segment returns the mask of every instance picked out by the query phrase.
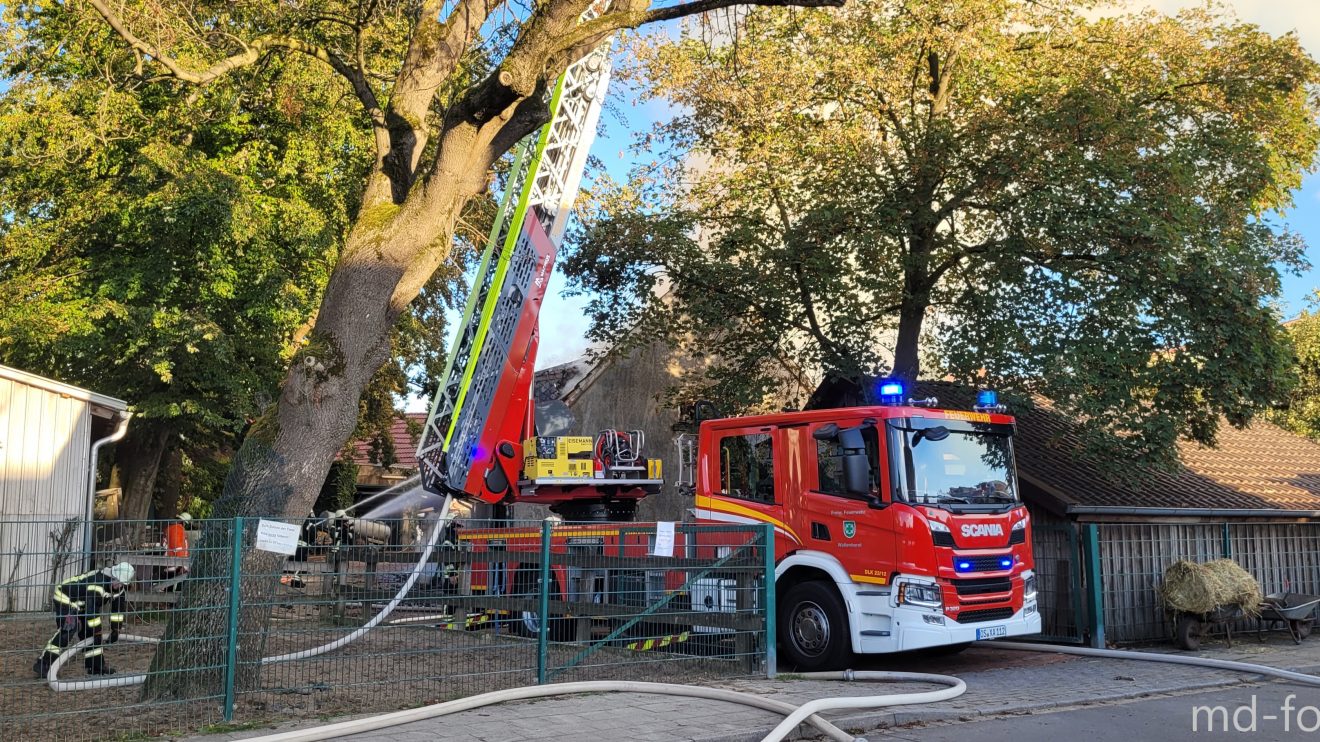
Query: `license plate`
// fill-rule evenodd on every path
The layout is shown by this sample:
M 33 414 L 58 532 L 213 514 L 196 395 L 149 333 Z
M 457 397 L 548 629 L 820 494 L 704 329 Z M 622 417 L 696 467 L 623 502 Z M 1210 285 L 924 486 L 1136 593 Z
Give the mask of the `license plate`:
M 990 627 L 977 629 L 977 639 L 982 640 L 1007 636 L 1007 630 L 1005 626 Z

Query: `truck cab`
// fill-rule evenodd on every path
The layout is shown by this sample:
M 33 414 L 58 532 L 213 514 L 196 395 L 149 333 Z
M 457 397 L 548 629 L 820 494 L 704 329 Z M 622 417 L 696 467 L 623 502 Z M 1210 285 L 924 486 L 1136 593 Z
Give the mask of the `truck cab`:
M 942 647 L 954 650 L 980 639 L 1039 633 L 1029 517 L 1020 497 L 1013 456 L 1014 420 L 997 405 L 978 405 L 976 412 L 940 409 L 907 403 L 708 420 L 700 425 L 697 439 L 694 515 L 699 522 L 773 523 L 775 534 L 777 624 L 780 645 L 787 659 L 803 670 L 842 665 L 850 652 L 867 654 Z

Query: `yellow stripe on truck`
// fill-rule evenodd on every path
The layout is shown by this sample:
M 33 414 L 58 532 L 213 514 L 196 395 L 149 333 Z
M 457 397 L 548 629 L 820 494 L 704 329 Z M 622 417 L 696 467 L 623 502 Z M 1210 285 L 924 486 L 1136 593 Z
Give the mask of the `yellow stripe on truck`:
M 716 499 L 709 496 L 703 496 L 699 495 L 696 499 L 696 507 L 750 518 L 762 522 L 770 523 L 783 530 L 795 540 L 802 544 L 801 539 L 790 526 L 762 512 L 738 504 Z

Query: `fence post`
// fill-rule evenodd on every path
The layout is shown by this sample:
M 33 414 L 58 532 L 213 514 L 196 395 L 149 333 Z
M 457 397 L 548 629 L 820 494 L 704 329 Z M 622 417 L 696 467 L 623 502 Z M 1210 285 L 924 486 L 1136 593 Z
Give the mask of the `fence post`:
M 543 684 L 547 683 L 548 663 L 549 598 L 551 591 L 550 549 L 552 538 L 552 522 L 548 519 L 542 521 L 539 591 L 539 613 L 537 645 L 537 683 Z
M 777 668 L 776 579 L 775 533 L 773 524 L 767 523 L 763 526 L 765 547 L 764 552 L 764 597 L 763 601 L 766 656 L 766 672 L 768 678 L 773 679 L 777 676 Z
M 1227 559 L 1232 559 L 1232 554 L 1230 532 L 1230 524 L 1226 522 L 1222 524 L 1222 558 Z
M 1102 584 L 1102 569 L 1100 559 L 1098 525 L 1093 523 L 1083 525 L 1084 576 L 1087 582 L 1088 593 L 1089 625 L 1091 636 L 1091 645 L 1096 648 L 1105 649 L 1104 606 Z
M 244 532 L 244 519 L 240 516 L 233 519 L 233 536 L 231 544 L 231 563 L 229 588 L 228 625 L 227 635 L 228 643 L 225 671 L 224 706 L 222 713 L 224 721 L 228 722 L 232 721 L 235 707 L 235 688 L 238 657 L 238 621 L 240 598 L 242 543 Z

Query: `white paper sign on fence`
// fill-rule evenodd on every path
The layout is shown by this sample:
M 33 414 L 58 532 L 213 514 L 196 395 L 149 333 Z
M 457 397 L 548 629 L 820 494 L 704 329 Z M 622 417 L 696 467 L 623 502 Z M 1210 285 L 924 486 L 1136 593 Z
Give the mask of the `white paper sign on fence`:
M 659 521 L 657 525 L 654 547 L 652 555 L 657 556 L 672 557 L 675 544 L 675 523 L 671 522 Z
M 256 536 L 255 549 L 287 555 L 292 555 L 297 551 L 300 528 L 297 524 L 293 524 L 263 519 L 259 520 Z

